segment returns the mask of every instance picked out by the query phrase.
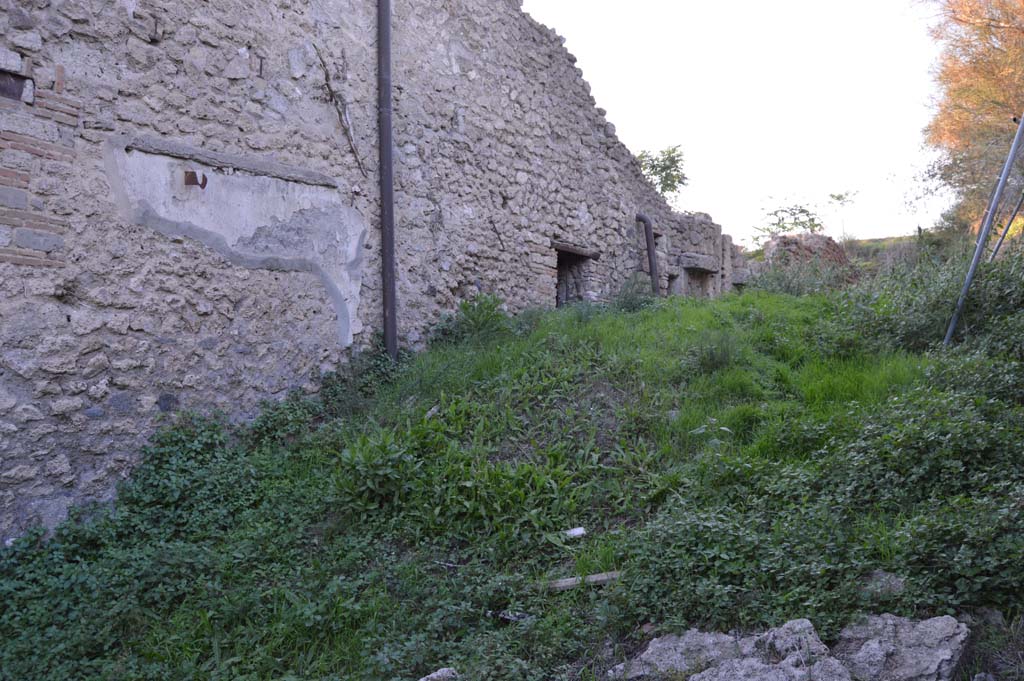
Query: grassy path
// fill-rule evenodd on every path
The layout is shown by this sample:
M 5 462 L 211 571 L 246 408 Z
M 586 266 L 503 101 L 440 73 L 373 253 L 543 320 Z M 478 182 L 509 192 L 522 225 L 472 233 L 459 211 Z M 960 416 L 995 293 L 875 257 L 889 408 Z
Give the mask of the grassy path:
M 240 429 L 189 417 L 156 435 L 145 463 L 123 489 L 117 506 L 89 523 L 69 523 L 47 544 L 30 537 L 0 554 L 0 679 L 414 679 L 441 666 L 456 666 L 470 679 L 594 679 L 642 641 L 645 623 L 665 632 L 698 625 L 717 628 L 774 626 L 790 618 L 809 617 L 826 636 L 855 612 L 878 609 L 916 616 L 984 604 L 1020 605 L 1024 584 L 1024 461 L 1024 413 L 1014 396 L 1024 381 L 1015 369 L 994 381 L 988 359 L 879 352 L 838 333 L 830 300 L 753 294 L 710 302 L 675 299 L 632 313 L 584 307 L 505 322 L 482 307 L 464 310 L 461 328 L 471 336 L 411 358 L 389 380 L 328 381 L 321 401 L 296 399 L 268 408 L 253 425 Z M 864 577 L 881 568 L 907 577 L 905 593 L 880 603 L 860 593 Z M 613 570 L 623 575 L 611 585 L 550 594 L 541 586 L 551 579 Z M 567 540 L 561 531 L 585 525 L 587 537 Z

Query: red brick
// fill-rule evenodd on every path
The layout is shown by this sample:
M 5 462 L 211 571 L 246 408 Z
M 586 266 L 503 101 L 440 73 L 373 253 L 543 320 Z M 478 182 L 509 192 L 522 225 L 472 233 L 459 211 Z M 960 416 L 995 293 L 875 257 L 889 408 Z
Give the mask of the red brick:
M 55 70 L 55 77 L 54 90 L 58 93 L 63 93 L 65 86 L 65 67 L 62 65 L 56 65 Z
M 39 90 L 35 95 L 37 100 L 42 99 L 43 101 L 52 102 L 76 109 L 82 109 L 82 104 L 81 100 L 76 99 L 56 94 L 52 92 L 44 90 Z
M 11 142 L 8 146 L 9 148 L 21 151 L 51 160 L 62 161 L 71 161 L 74 159 L 73 155 L 63 154 L 42 149 L 36 146 L 22 143 Z
M 0 209 L 0 222 L 7 225 L 17 227 L 21 226 L 44 230 L 62 234 L 67 229 L 68 225 L 66 221 L 29 211 L 10 209 Z
M 60 234 L 67 232 L 67 226 L 51 222 L 43 221 L 47 218 L 39 217 L 42 219 L 25 219 L 22 226 L 28 228 Z
M 35 155 L 55 160 L 74 160 L 75 154 L 73 149 L 41 141 L 34 138 L 8 132 L 0 132 L 0 139 L 8 142 L 7 147 L 20 150 Z
M 22 172 L 0 168 L 0 184 L 7 186 L 23 189 L 27 189 L 29 184 L 30 176 Z
M 61 98 L 54 96 L 50 91 L 38 91 L 35 101 L 35 105 L 63 112 L 72 115 L 80 113 L 81 107 L 67 103 Z
M 0 262 L 5 262 L 14 264 L 45 267 L 61 267 L 66 266 L 64 262 L 48 258 L 45 253 L 30 250 L 15 248 L 0 248 Z
M 79 109 L 43 99 L 36 99 L 36 108 L 62 113 L 69 116 L 73 116 L 77 117 L 81 112 Z
M 55 111 L 41 108 L 34 112 L 37 117 L 49 119 L 61 124 L 73 127 L 77 127 L 79 122 L 77 115 L 71 116 Z

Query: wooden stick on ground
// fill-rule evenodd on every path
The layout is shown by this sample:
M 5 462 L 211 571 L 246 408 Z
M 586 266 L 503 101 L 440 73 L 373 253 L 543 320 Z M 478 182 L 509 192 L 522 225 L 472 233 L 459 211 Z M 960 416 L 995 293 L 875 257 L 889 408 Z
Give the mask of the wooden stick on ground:
M 565 591 L 582 585 L 597 586 L 604 586 L 616 580 L 620 577 L 620 572 L 616 571 L 596 574 L 585 577 L 576 577 L 554 580 L 548 584 L 548 589 L 557 592 Z

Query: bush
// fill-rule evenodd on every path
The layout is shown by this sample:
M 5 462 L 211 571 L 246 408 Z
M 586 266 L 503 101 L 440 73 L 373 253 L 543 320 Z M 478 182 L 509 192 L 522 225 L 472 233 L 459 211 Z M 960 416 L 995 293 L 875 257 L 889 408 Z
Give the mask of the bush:
M 702 374 L 710 374 L 730 366 L 735 362 L 738 356 L 739 350 L 735 332 L 721 329 L 701 331 L 696 341 L 684 360 L 687 365 Z
M 446 317 L 433 329 L 430 335 L 431 344 L 459 343 L 469 341 L 480 343 L 492 342 L 512 329 L 511 322 L 504 310 L 502 301 L 496 296 L 489 294 L 481 294 L 469 300 L 461 302 L 457 313 Z
M 920 352 L 942 341 L 963 280 L 963 270 L 951 265 L 944 260 L 921 260 L 916 266 L 866 280 L 840 293 L 835 318 L 839 330 L 862 336 L 877 348 L 888 347 Z
M 834 331 L 840 335 L 860 334 L 877 347 L 897 348 L 918 352 L 937 346 L 943 341 L 961 291 L 968 264 L 968 257 L 958 251 L 951 257 L 941 251 L 930 257 L 922 257 L 913 265 L 862 281 L 839 295 Z M 956 335 L 956 341 L 981 345 L 991 352 L 1021 358 L 1024 351 L 1019 331 L 1024 325 L 1020 312 L 1024 304 L 1024 255 L 1010 255 L 992 264 L 985 264 L 979 270 Z
M 1024 405 L 1024 364 L 1020 361 L 992 357 L 981 350 L 969 348 L 950 352 L 936 353 L 932 356 L 932 362 L 926 370 L 927 383 L 936 389 L 979 396 L 1011 404 Z
M 373 402 L 383 389 L 393 383 L 412 356 L 408 350 L 400 350 L 398 360 L 393 360 L 385 350 L 383 336 L 378 335 L 370 348 L 354 355 L 347 366 L 341 366 L 336 370 L 320 376 L 320 402 L 326 415 L 334 418 L 358 415 L 364 412 Z
M 341 453 L 336 483 L 340 511 L 345 514 L 364 517 L 371 513 L 390 506 L 400 506 L 417 487 L 419 472 L 422 464 L 397 437 L 394 432 L 379 429 L 371 433 L 360 435 Z
M 985 489 L 993 483 L 1024 479 L 1024 470 L 1017 455 L 1018 443 L 1024 440 L 1024 411 L 965 392 L 936 392 L 929 388 L 919 387 L 893 399 L 879 410 L 863 415 L 861 429 L 851 441 L 830 443 L 821 454 L 830 457 L 829 473 L 822 478 L 822 491 L 843 505 L 861 504 L 897 513 L 911 503 L 942 500 Z
M 638 271 L 630 276 L 623 285 L 611 304 L 612 309 L 622 312 L 629 313 L 637 312 L 650 306 L 657 300 L 652 291 L 651 276 Z
M 770 267 L 754 278 L 749 288 L 775 293 L 799 296 L 820 294 L 845 287 L 856 278 L 856 269 L 818 260 L 790 263 Z

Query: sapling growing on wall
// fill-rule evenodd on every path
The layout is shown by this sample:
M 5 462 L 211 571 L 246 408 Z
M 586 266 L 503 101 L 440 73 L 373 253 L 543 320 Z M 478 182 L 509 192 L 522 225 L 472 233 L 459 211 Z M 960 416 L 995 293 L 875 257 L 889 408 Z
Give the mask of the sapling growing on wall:
M 679 145 L 668 147 L 657 153 L 642 150 L 637 157 L 646 178 L 667 198 L 673 198 L 682 187 L 686 186 L 688 179 L 683 170 L 683 155 Z

